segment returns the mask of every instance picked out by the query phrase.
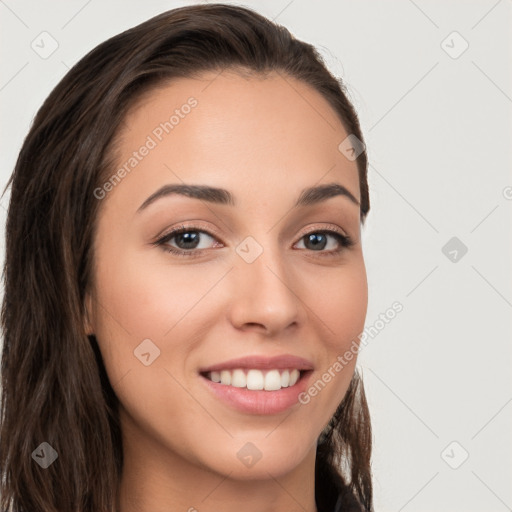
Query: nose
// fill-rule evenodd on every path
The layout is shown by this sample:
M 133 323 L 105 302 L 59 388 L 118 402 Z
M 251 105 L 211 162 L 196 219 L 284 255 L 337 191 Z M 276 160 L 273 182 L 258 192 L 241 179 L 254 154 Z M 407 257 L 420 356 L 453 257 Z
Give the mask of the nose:
M 242 258 L 237 260 L 233 274 L 233 293 L 230 301 L 228 316 L 233 326 L 240 330 L 254 330 L 270 336 L 279 336 L 287 329 L 295 328 L 303 322 L 306 317 L 305 306 L 300 295 L 300 283 L 291 266 L 286 264 L 278 248 L 273 249 L 265 248 L 262 253 L 250 264 Z

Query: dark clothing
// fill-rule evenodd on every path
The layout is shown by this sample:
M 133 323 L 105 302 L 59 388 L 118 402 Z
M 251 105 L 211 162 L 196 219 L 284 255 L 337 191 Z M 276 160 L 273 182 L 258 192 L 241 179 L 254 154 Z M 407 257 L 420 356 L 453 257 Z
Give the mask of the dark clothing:
M 338 481 L 337 485 L 323 485 L 323 490 L 317 489 L 316 498 L 316 503 L 318 512 L 368 512 L 366 508 L 360 503 L 348 486 L 341 484 Z
M 325 453 L 326 446 L 317 448 L 317 457 L 315 469 L 315 501 L 318 512 L 373 512 L 373 506 L 371 510 L 359 500 L 355 491 L 351 485 L 347 484 L 339 472 L 329 462 L 325 462 Z
M 332 511 L 333 512 L 365 512 L 365 510 L 354 496 L 347 497 L 340 494 Z

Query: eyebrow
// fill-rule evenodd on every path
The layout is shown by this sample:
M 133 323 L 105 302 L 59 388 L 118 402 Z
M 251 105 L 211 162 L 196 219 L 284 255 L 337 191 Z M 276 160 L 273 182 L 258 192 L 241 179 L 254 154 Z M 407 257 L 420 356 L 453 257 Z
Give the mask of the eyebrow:
M 224 205 L 235 206 L 236 202 L 234 197 L 228 190 L 204 185 L 170 184 L 163 186 L 147 198 L 136 211 L 138 213 L 147 208 L 149 205 L 162 198 L 171 195 L 176 194 L 217 204 Z M 303 189 L 293 208 L 313 205 L 333 197 L 338 196 L 346 197 L 357 206 L 361 205 L 351 192 L 345 187 L 337 183 L 330 183 Z

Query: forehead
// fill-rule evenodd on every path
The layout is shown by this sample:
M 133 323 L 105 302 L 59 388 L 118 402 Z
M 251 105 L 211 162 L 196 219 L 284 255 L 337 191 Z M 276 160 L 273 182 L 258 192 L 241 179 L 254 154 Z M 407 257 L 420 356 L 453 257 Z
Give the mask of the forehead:
M 126 115 L 119 139 L 118 166 L 124 165 L 144 145 L 152 147 L 137 163 L 125 181 L 145 193 L 165 183 L 194 183 L 221 186 L 247 196 L 267 186 L 284 193 L 323 182 L 338 182 L 347 187 L 358 200 L 360 196 L 357 163 L 348 159 L 337 148 L 348 135 L 339 118 L 323 96 L 306 84 L 281 73 L 273 72 L 265 76 L 241 75 L 234 71 L 205 73 L 194 79 L 179 78 L 145 93 Z

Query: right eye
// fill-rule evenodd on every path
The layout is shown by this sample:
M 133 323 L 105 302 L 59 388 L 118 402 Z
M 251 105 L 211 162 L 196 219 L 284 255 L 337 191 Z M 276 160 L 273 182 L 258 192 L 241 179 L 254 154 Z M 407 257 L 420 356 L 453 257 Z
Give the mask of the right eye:
M 203 229 L 192 226 L 183 226 L 173 229 L 155 242 L 155 245 L 161 246 L 166 251 L 179 256 L 191 257 L 200 255 L 201 252 L 207 248 L 199 248 L 197 247 L 204 235 L 213 239 L 213 235 Z M 177 244 L 183 246 L 178 248 L 168 245 L 169 241 L 176 239 Z

